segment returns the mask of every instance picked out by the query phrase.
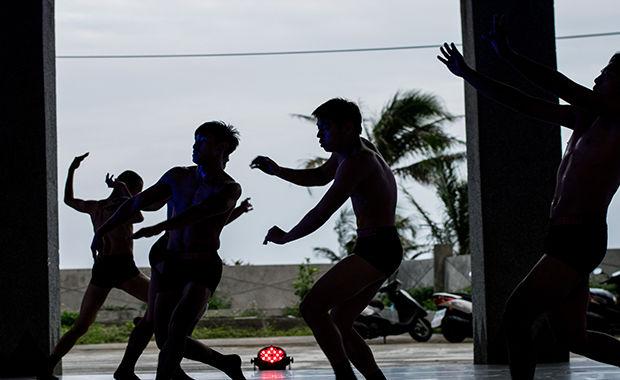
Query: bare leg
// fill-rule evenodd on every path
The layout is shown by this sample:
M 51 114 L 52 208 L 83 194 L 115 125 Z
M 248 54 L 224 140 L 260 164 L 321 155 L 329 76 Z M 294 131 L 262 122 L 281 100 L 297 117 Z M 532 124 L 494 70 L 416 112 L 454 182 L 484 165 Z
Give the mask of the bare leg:
M 74 324 L 60 339 L 49 359 L 47 371 L 50 376 L 53 370 L 61 359 L 75 344 L 80 337 L 84 335 L 95 320 L 97 313 L 105 301 L 110 290 L 109 288 L 102 288 L 92 284 L 89 284 L 85 292 L 80 309 L 79 316 Z
M 332 309 L 331 316 L 333 321 L 341 333 L 346 353 L 349 359 L 367 380 L 384 380 L 386 379 L 376 362 L 370 348 L 363 338 L 352 327 L 354 321 L 373 298 L 383 282 L 383 279 L 371 285 L 350 299 Z
M 327 357 L 338 379 L 355 379 L 344 347 L 341 333 L 328 313 L 331 309 L 349 300 L 370 286 L 375 286 L 377 282 L 385 279 L 385 275 L 358 256 L 351 255 L 339 262 L 317 281 L 300 305 L 301 314 L 311 329 L 319 345 Z
M 156 303 L 156 310 L 160 310 L 160 304 L 165 303 L 164 307 L 168 310 L 171 306 L 174 308 L 170 316 L 167 331 L 166 339 L 159 356 L 158 366 L 156 380 L 167 380 L 171 378 L 175 370 L 180 364 L 185 348 L 185 341 L 187 336 L 190 336 L 197 322 L 205 311 L 211 293 L 209 289 L 194 283 L 190 283 L 186 285 L 180 298 L 176 304 L 168 303 L 174 299 L 168 300 L 162 297 L 162 292 L 158 295 Z M 157 313 L 156 318 L 161 317 Z
M 558 336 L 564 338 L 571 351 L 575 353 L 597 361 L 616 366 L 620 366 L 620 341 L 609 335 L 598 332 L 586 330 L 586 313 L 589 300 L 589 292 L 587 283 L 585 283 L 573 292 L 566 301 L 553 311 L 553 321 L 555 326 L 559 331 Z
M 554 308 L 561 303 L 566 301 L 571 293 L 584 286 L 584 275 L 580 274 L 563 262 L 550 256 L 544 255 L 525 278 L 515 289 L 508 300 L 504 314 L 504 329 L 507 340 L 511 375 L 513 379 L 533 379 L 536 365 L 536 361 L 532 339 L 532 326 L 534 322 L 541 314 Z M 572 319 L 581 318 L 578 310 L 570 310 L 565 318 Z
M 148 302 L 149 292 L 149 286 L 150 282 L 148 277 L 146 277 L 143 273 L 139 273 L 138 275 L 126 281 L 119 286 L 119 288 L 134 297 L 146 303 Z
M 151 275 L 151 279 L 148 285 L 148 293 L 147 310 L 142 318 L 135 327 L 130 335 L 124 355 L 120 364 L 114 374 L 114 378 L 118 380 L 135 380 L 139 378 L 135 375 L 135 366 L 139 358 L 151 339 L 154 331 L 152 314 L 155 302 L 155 298 L 158 285 L 158 276 L 157 271 L 153 270 Z

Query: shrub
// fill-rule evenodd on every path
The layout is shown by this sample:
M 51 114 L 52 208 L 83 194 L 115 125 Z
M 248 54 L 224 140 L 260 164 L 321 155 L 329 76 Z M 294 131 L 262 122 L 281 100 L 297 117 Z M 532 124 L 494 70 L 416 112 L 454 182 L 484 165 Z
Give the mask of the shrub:
M 230 309 L 231 305 L 231 301 L 229 298 L 225 297 L 219 297 L 217 293 L 210 298 L 209 303 L 209 309 L 213 310 Z
M 70 327 L 74 324 L 77 319 L 79 315 L 79 313 L 78 312 L 68 311 L 63 311 L 61 315 L 61 326 L 66 327 Z
M 298 296 L 300 301 L 307 295 L 315 281 L 315 276 L 319 270 L 317 267 L 310 265 L 310 259 L 305 257 L 305 262 L 300 264 L 298 268 L 298 274 L 297 278 L 293 282 L 293 287 L 295 290 L 294 294 Z

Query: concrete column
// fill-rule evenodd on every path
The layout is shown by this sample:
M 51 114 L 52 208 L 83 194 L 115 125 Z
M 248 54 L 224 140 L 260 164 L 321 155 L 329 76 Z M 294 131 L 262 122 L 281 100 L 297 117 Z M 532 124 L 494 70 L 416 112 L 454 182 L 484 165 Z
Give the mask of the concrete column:
M 446 276 L 445 275 L 445 259 L 453 255 L 453 249 L 451 245 L 445 244 L 439 244 L 433 246 L 433 259 L 434 281 L 434 291 L 437 292 L 444 291 L 445 289 Z
M 0 104 L 0 207 L 3 227 L 0 238 L 0 377 L 32 376 L 45 361 L 59 336 L 59 294 L 57 206 L 57 184 L 55 86 L 54 13 L 54 2 L 50 0 L 7 1 L 0 4 L 0 78 L 3 100 Z
M 555 183 L 555 177 L 561 154 L 560 128 L 519 114 L 479 94 L 470 85 L 465 85 L 470 227 L 471 231 L 472 277 L 474 309 L 474 363 L 507 363 L 507 356 L 502 333 L 500 329 L 502 312 L 507 298 L 516 285 L 541 256 L 549 209 Z M 511 84 L 546 100 L 557 102 L 557 98 L 534 87 L 496 58 L 487 42 L 480 37 L 491 29 L 492 14 L 505 14 L 512 46 L 519 52 L 551 67 L 556 67 L 553 0 L 461 0 L 463 48 L 466 61 L 482 73 Z M 539 342 L 536 347 L 541 348 L 541 361 L 557 361 L 568 360 L 567 350 L 553 346 L 551 342 Z

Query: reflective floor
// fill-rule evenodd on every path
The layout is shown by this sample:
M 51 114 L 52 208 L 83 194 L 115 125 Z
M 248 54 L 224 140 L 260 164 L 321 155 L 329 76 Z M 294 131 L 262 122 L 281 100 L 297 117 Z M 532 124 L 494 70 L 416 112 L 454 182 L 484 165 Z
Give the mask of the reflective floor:
M 384 372 L 387 378 L 393 380 L 408 379 L 509 379 L 508 370 L 503 366 L 476 366 L 468 364 L 427 364 L 420 363 L 402 367 L 384 367 Z M 620 369 L 610 366 L 603 365 L 587 360 L 580 360 L 569 364 L 540 365 L 537 370 L 536 379 L 562 380 L 575 379 L 583 380 L 588 379 L 620 379 Z M 248 380 L 273 380 L 296 379 L 322 380 L 335 379 L 330 370 L 326 368 L 320 368 L 315 370 L 307 369 L 280 371 L 246 371 L 245 374 Z M 219 380 L 227 378 L 220 373 L 215 371 L 188 372 L 188 374 L 197 380 Z M 107 380 L 112 379 L 112 375 L 67 375 L 60 378 L 63 380 Z M 154 380 L 154 373 L 137 373 L 142 380 Z M 364 378 L 358 375 L 359 380 Z

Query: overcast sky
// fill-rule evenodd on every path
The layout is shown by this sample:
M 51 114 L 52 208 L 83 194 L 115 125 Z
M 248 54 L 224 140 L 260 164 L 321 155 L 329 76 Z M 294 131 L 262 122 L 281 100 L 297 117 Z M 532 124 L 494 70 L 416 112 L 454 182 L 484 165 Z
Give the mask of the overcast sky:
M 297 167 L 303 159 L 322 154 L 313 125 L 290 117 L 291 113 L 309 113 L 319 104 L 336 95 L 358 101 L 366 118 L 374 118 L 395 92 L 418 89 L 438 95 L 454 115 L 464 113 L 463 84 L 435 60 L 435 49 L 339 54 L 216 58 L 92 60 L 57 59 L 57 77 L 59 194 L 61 198 L 68 165 L 75 155 L 90 152 L 75 177 L 75 196 L 85 199 L 101 199 L 109 194 L 104 182 L 106 172 L 117 174 L 129 168 L 141 174 L 147 185 L 152 184 L 170 167 L 190 164 L 194 129 L 205 120 L 223 120 L 236 126 L 241 134 L 241 145 L 231 158 L 227 171 L 243 186 L 243 197 L 251 197 L 256 209 L 224 229 L 220 255 L 228 260 L 240 259 L 254 264 L 299 263 L 307 256 L 316 262 L 322 261 L 313 256 L 312 246 L 337 247 L 332 220 L 313 235 L 284 246 L 261 245 L 266 229 L 275 224 L 289 230 L 318 200 L 325 188 L 309 194 L 306 190 L 249 169 L 248 164 L 258 154 L 269 155 L 281 165 Z M 349 48 L 428 44 L 460 40 L 459 1 L 369 1 L 365 0 L 311 1 L 109 1 L 62 0 L 56 2 L 56 55 L 208 53 Z M 620 50 L 620 36 L 556 42 L 560 70 L 588 87 L 614 51 Z M 556 35 L 617 31 L 620 11 L 616 0 L 582 2 L 563 0 L 556 1 Z M 60 268 L 87 268 L 93 263 L 88 248 L 93 233 L 89 218 L 60 203 Z M 620 247 L 620 205 L 614 202 L 609 215 L 609 246 Z M 409 184 L 416 197 L 430 210 L 438 209 L 431 190 Z M 134 244 L 137 265 L 147 266 L 147 252 L 154 239 L 142 239 Z M 146 214 L 145 226 L 165 218 L 164 211 Z M 451 133 L 464 138 L 464 123 L 458 122 L 448 128 Z

